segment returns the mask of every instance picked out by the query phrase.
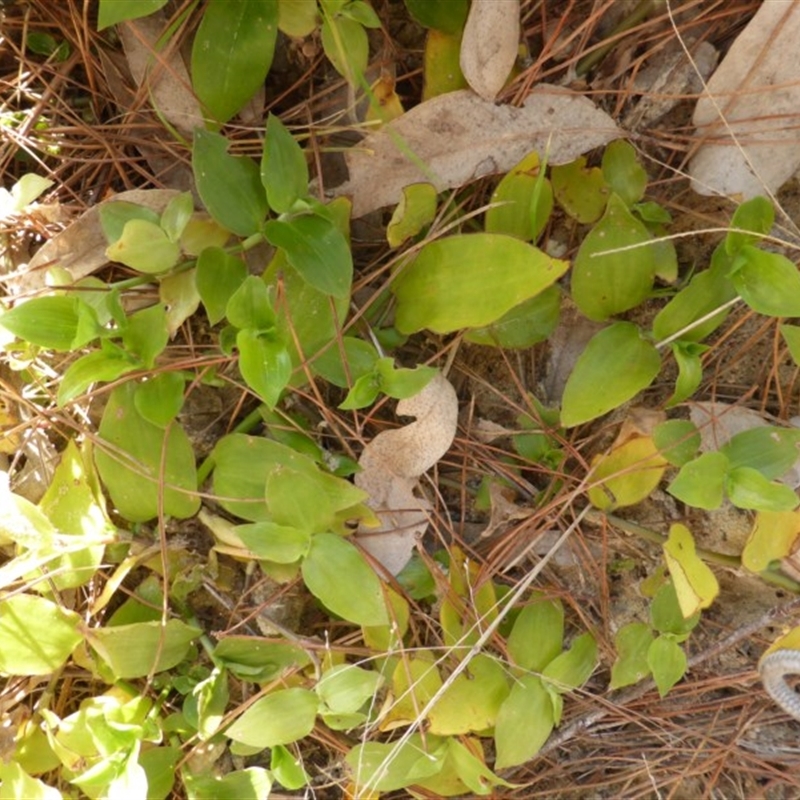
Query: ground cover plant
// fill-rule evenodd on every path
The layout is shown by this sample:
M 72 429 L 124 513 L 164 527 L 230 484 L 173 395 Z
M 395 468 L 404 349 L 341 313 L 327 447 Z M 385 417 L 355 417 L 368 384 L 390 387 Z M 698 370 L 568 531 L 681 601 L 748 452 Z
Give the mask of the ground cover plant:
M 723 47 L 754 10 L 754 3 L 666 5 L 564 4 L 334 0 L 100 3 L 32 4 L 4 11 L 14 56 L 37 77 L 4 107 L 3 308 L 0 323 L 4 480 L 0 488 L 0 672 L 5 676 L 0 794 L 5 797 L 323 797 L 560 796 L 792 792 L 794 756 L 778 749 L 785 719 L 759 688 L 755 664 L 766 649 L 795 649 L 790 619 L 799 585 L 793 558 L 800 526 L 795 478 L 800 430 L 790 422 L 800 348 L 800 291 L 788 195 L 699 204 L 682 177 L 680 103 L 661 127 L 632 127 L 636 64 L 660 64 L 660 48 L 702 35 Z M 501 65 L 480 50 L 488 30 L 506 57 Z M 544 114 L 552 122 L 539 138 L 528 130 Z M 613 743 L 595 736 L 605 725 L 616 731 Z

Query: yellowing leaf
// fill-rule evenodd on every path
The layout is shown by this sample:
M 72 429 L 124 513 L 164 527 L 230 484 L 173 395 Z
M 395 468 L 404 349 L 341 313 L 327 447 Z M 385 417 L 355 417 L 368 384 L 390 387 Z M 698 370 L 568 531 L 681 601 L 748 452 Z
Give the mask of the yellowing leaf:
M 496 659 L 484 654 L 479 654 L 472 659 L 467 667 L 451 684 L 429 714 L 430 732 L 436 735 L 456 735 L 474 731 L 481 731 L 494 725 L 500 708 L 510 691 L 505 669 Z
M 700 609 L 709 607 L 719 592 L 718 582 L 713 572 L 696 554 L 694 539 L 689 529 L 680 524 L 672 524 L 669 537 L 663 547 L 666 561 L 670 572 L 683 616 L 689 618 Z
M 768 568 L 770 562 L 784 558 L 792 552 L 800 531 L 800 512 L 794 511 L 775 512 L 771 511 L 761 511 L 756 514 L 755 524 L 749 535 L 742 553 L 742 565 L 748 570 L 758 573 Z
M 594 458 L 591 478 L 598 483 L 588 490 L 589 499 L 594 506 L 602 510 L 607 510 L 636 504 L 645 498 L 655 489 L 662 477 L 667 465 L 666 461 L 660 454 L 651 436 L 634 438 L 609 453 Z

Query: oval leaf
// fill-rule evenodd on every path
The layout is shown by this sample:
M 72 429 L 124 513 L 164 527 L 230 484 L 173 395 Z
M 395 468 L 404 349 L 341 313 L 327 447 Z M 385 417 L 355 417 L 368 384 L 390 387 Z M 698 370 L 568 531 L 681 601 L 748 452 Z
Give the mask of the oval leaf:
M 258 231 L 268 212 L 267 200 L 260 178 L 259 166 L 249 157 L 229 155 L 227 151 L 228 143 L 224 137 L 216 133 L 196 129 L 194 138 L 192 163 L 197 190 L 207 210 L 221 226 L 240 236 L 250 236 Z
M 207 5 L 193 42 L 191 64 L 192 82 L 196 95 L 215 121 L 225 124 L 250 99 L 263 84 L 272 62 L 278 30 L 278 0 L 217 0 Z
M 611 316 L 638 306 L 650 295 L 657 267 L 656 252 L 653 246 L 645 244 L 653 241 L 648 229 L 633 216 L 617 194 L 611 194 L 604 216 L 585 237 L 576 256 L 571 278 L 571 291 L 573 299 L 583 313 L 591 319 L 602 321 Z
M 494 736 L 497 754 L 495 764 L 497 770 L 521 764 L 532 758 L 544 745 L 554 726 L 554 715 L 552 701 L 540 678 L 534 675 L 523 675 L 516 679 L 509 695 L 501 707 L 496 720 Z
M 578 359 L 565 387 L 562 405 L 561 421 L 564 426 L 571 427 L 596 418 L 626 402 L 651 383 L 660 370 L 661 361 L 658 351 L 651 343 L 643 339 L 636 325 L 626 322 L 618 322 L 594 335 Z
M 0 673 L 7 675 L 44 675 L 54 672 L 62 666 L 83 637 L 77 630 L 81 618 L 75 613 L 64 609 L 47 599 L 26 594 L 17 594 L 0 601 Z
M 265 227 L 265 235 L 270 243 L 283 249 L 289 262 L 304 280 L 317 290 L 337 298 L 349 298 L 353 268 L 351 252 L 345 237 L 329 219 L 316 215 L 305 215 L 286 220 L 271 220 Z
M 551 258 L 535 247 L 508 236 L 487 233 L 456 235 L 432 242 L 425 246 L 394 282 L 393 289 L 399 303 L 396 318 L 396 327 L 403 333 L 412 333 L 426 328 L 439 333 L 449 333 L 464 327 L 480 327 L 490 325 L 520 303 L 540 293 L 565 273 L 569 266 L 568 262 Z
M 367 626 L 388 624 L 389 619 L 380 580 L 355 547 L 341 537 L 328 533 L 314 536 L 307 556 L 302 563 L 302 575 L 307 588 L 332 612 L 351 622 Z
M 271 693 L 253 703 L 224 733 L 228 737 L 251 747 L 260 748 L 272 747 L 291 743 L 308 735 L 313 728 L 319 703 L 316 695 L 311 691 L 300 688 L 291 688 Z
M 719 584 L 712 570 L 697 556 L 693 536 L 687 527 L 676 523 L 671 526 L 669 536 L 663 546 L 665 557 L 673 582 L 683 617 L 688 619 L 699 610 L 710 606 L 719 592 Z

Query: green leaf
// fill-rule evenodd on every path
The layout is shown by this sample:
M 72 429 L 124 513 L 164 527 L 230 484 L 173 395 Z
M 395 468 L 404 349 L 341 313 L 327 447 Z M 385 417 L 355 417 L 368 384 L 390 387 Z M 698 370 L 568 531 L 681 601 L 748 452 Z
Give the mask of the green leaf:
M 343 5 L 341 11 L 342 16 L 351 19 L 368 28 L 380 28 L 381 24 L 380 20 L 373 8 L 364 0 L 352 0 Z
M 325 477 L 323 473 L 299 469 L 279 464 L 272 469 L 267 476 L 265 491 L 266 503 L 273 520 L 280 525 L 289 526 L 309 533 L 318 533 L 328 531 L 335 523 L 336 506 L 325 494 L 324 487 Z
M 162 353 L 166 346 L 169 338 L 165 305 L 158 303 L 150 307 L 139 310 L 129 317 L 127 326 L 122 331 L 122 341 L 125 347 L 132 353 L 137 356 L 144 365 L 149 368 L 153 367 L 156 357 Z
M 83 637 L 78 631 L 81 620 L 77 613 L 64 609 L 47 599 L 27 594 L 17 594 L 0 600 L 0 673 L 7 675 L 33 676 L 50 674 L 61 668 Z
M 791 356 L 796 366 L 800 364 L 800 326 L 785 324 L 780 325 L 781 334 L 786 342 Z
M 170 241 L 179 242 L 184 231 L 194 213 L 194 202 L 191 192 L 183 192 L 170 200 L 160 218 L 160 225 Z
M 282 745 L 277 745 L 271 748 L 270 757 L 270 771 L 275 780 L 286 790 L 293 791 L 301 789 L 307 784 L 312 782 L 302 765 L 302 756 L 293 754 L 289 749 Z
M 102 561 L 105 550 L 104 544 L 96 544 L 100 539 L 115 537 L 116 531 L 105 512 L 105 502 L 100 493 L 98 479 L 89 455 L 91 448 L 89 444 L 84 444 L 82 453 L 73 440 L 69 440 L 49 485 L 39 504 L 39 508 L 56 528 L 66 536 L 72 536 L 78 545 L 82 539 L 89 545 L 83 549 L 62 552 L 59 558 L 48 563 L 48 585 L 56 589 L 72 589 L 86 584 L 93 578 Z M 46 541 L 43 535 L 40 540 L 42 544 Z
M 159 427 L 164 428 L 173 421 L 183 406 L 185 381 L 184 376 L 177 372 L 165 372 L 155 375 L 136 387 L 134 398 L 134 403 L 139 414 L 147 421 Z
M 617 656 L 611 670 L 611 680 L 609 686 L 611 690 L 617 689 L 637 683 L 651 673 L 647 658 L 649 649 L 655 638 L 648 624 L 637 622 L 633 622 L 625 625 L 617 631 L 614 638 Z
M 387 357 L 378 360 L 375 367 L 379 380 L 380 389 L 388 396 L 397 399 L 403 399 L 411 397 L 417 394 L 431 381 L 438 371 L 434 367 L 418 366 L 413 369 L 403 368 L 395 368 L 394 359 Z
M 569 266 L 568 262 L 552 259 L 536 248 L 511 237 L 498 234 L 462 234 L 439 239 L 424 246 L 413 260 L 404 268 L 392 287 L 398 301 L 396 327 L 403 333 L 412 333 L 427 328 L 438 333 L 448 333 L 466 327 L 482 327 L 494 323 L 510 310 L 524 301 L 539 294 L 565 273 Z
M 761 426 L 735 434 L 720 450 L 729 458 L 730 468 L 750 467 L 759 471 L 767 480 L 781 477 L 796 464 L 800 444 L 800 430 L 793 428 L 786 428 L 778 426 Z
M 364 796 L 372 795 L 376 792 L 390 792 L 408 787 L 425 778 L 437 774 L 442 768 L 444 762 L 445 746 L 440 737 L 426 736 L 424 742 L 419 734 L 414 734 L 405 741 L 396 743 L 368 742 L 356 746 L 344 757 L 356 785 Z
M 380 580 L 355 547 L 349 542 L 335 534 L 324 533 L 313 536 L 308 554 L 302 564 L 303 579 L 309 591 L 332 612 L 353 623 L 367 626 L 388 624 L 389 619 Z
M 166 515 L 182 518 L 192 517 L 200 507 L 200 499 L 197 495 L 197 476 L 192 446 L 183 429 L 174 422 L 167 432 L 143 418 L 135 407 L 136 384 L 128 382 L 116 388 L 111 394 L 100 424 L 99 433 L 101 439 L 95 452 L 95 461 L 101 477 L 119 513 L 132 522 L 145 521 L 157 516 L 161 508 Z
M 458 675 L 442 695 L 428 715 L 429 729 L 433 734 L 445 736 L 462 734 L 474 731 L 482 731 L 495 725 L 500 708 L 510 693 L 505 669 L 496 659 L 482 652 L 471 659 L 464 672 Z
M 235 532 L 248 549 L 260 559 L 282 564 L 291 564 L 296 562 L 307 554 L 311 539 L 311 531 L 283 525 L 271 522 L 259 522 L 235 527 Z
M 302 278 L 319 291 L 340 299 L 349 298 L 353 269 L 352 256 L 345 236 L 329 219 L 316 215 L 302 215 L 290 219 L 269 221 L 265 227 L 265 235 L 270 243 L 285 250 L 287 259 Z
M 309 656 L 300 646 L 283 642 L 269 642 L 249 636 L 229 636 L 218 642 L 214 650 L 215 660 L 243 680 L 267 683 L 288 671 L 300 671 L 311 663 Z
M 688 285 L 677 294 L 656 316 L 653 323 L 653 334 L 659 341 L 679 334 L 682 341 L 700 341 L 708 336 L 722 324 L 729 313 L 729 308 L 716 313 L 712 313 L 736 297 L 736 291 L 728 277 L 731 263 L 723 248 L 719 247 L 715 250 L 709 269 L 694 276 Z
M 277 331 L 289 350 L 295 368 L 311 360 L 312 367 L 337 386 L 346 387 L 349 383 L 338 346 L 342 322 L 347 315 L 349 307 L 349 297 L 337 299 L 320 291 L 301 278 L 297 271 L 287 262 L 285 252 L 280 249 L 264 277 L 269 283 L 281 281 L 283 290 L 282 311 L 277 320 Z M 354 366 L 353 358 L 352 337 L 344 337 L 343 343 L 352 378 L 362 374 L 361 369 Z M 368 372 L 377 356 L 373 348 L 363 342 L 355 347 L 360 350 L 359 357 L 367 350 L 373 354 L 369 359 Z M 298 369 L 296 380 L 302 381 L 305 373 Z
M 219 504 L 233 515 L 252 521 L 272 521 L 264 498 L 266 477 L 278 464 L 300 470 L 313 472 L 319 478 L 321 488 L 327 496 L 326 502 L 333 503 L 337 511 L 344 511 L 361 503 L 367 495 L 347 481 L 320 471 L 311 459 L 283 444 L 260 437 L 252 437 L 241 434 L 232 434 L 219 440 L 211 455 L 215 465 L 213 491 L 220 497 Z
M 193 641 L 201 634 L 201 630 L 176 619 L 170 619 L 164 625 L 158 621 L 89 629 L 86 633 L 87 642 L 106 661 L 116 679 L 129 679 L 143 677 L 151 673 L 164 671 L 173 668 L 187 657 Z
M 226 307 L 226 316 L 230 324 L 241 329 L 267 330 L 273 327 L 277 321 L 272 306 L 269 289 L 259 277 L 249 275 L 241 284 L 231 296 Z
M 740 231 L 730 231 L 726 236 L 724 243 L 725 250 L 728 255 L 735 255 L 743 246 L 755 244 L 771 231 L 774 221 L 774 209 L 771 202 L 767 198 L 759 196 L 742 203 L 736 210 L 731 221 L 731 227 Z
M 262 333 L 249 328 L 238 332 L 236 342 L 239 353 L 239 369 L 246 383 L 270 408 L 274 408 L 291 377 L 292 371 L 291 358 L 283 342 L 272 333 Z
M 281 31 L 291 37 L 300 38 L 308 36 L 318 27 L 319 21 L 318 15 L 317 0 L 278 0 L 278 8 L 279 12 L 278 25 Z
M 48 786 L 40 780 L 31 776 L 14 760 L 7 763 L 0 763 L 0 799 L 5 800 L 63 800 L 63 795 L 55 788 Z
M 326 708 L 330 713 L 345 714 L 357 712 L 366 702 L 374 697 L 382 683 L 383 679 L 380 673 L 370 670 L 366 670 L 351 664 L 341 664 L 324 671 L 316 685 L 315 691 Z
M 725 489 L 732 503 L 740 508 L 762 511 L 772 511 L 777 512 L 794 510 L 800 501 L 795 491 L 789 487 L 769 480 L 758 470 L 743 466 L 732 469 L 727 473 L 725 481 Z
M 317 696 L 311 691 L 300 688 L 290 688 L 273 692 L 257 700 L 225 731 L 225 735 L 235 741 L 257 748 L 263 748 L 292 743 L 307 736 L 313 728 L 319 704 Z
M 334 17 L 325 13 L 321 29 L 321 40 L 325 54 L 336 71 L 352 86 L 357 86 L 367 68 L 369 52 L 369 44 L 367 35 L 363 26 L 356 21 L 343 17 Z
M 268 211 L 267 199 L 260 179 L 259 167 L 251 158 L 244 156 L 232 156 L 227 153 L 228 141 L 222 136 L 216 133 L 195 129 L 192 162 L 197 190 L 206 208 L 215 220 L 225 228 L 240 236 L 247 237 L 259 231 Z M 223 0 L 215 0 L 218 7 L 225 7 Z M 250 2 L 250 0 L 236 0 L 237 4 Z
M 99 32 L 115 24 L 149 15 L 159 10 L 166 4 L 167 0 L 100 0 L 99 6 L 97 28 Z
M 701 436 L 695 425 L 687 420 L 669 420 L 656 426 L 653 432 L 653 440 L 662 456 L 673 466 L 682 466 L 695 457 L 701 442 Z
M 630 207 L 643 197 L 647 184 L 647 174 L 639 162 L 636 152 L 632 145 L 624 140 L 618 139 L 608 144 L 602 158 L 602 170 L 605 180 L 615 194 L 619 196 L 625 206 Z
M 68 351 L 72 348 L 78 329 L 78 308 L 79 300 L 73 296 L 46 296 L 34 298 L 24 303 L 17 304 L 14 308 L 0 315 L 0 324 L 18 338 L 43 348 L 61 351 Z
M 576 638 L 569 649 L 559 655 L 548 664 L 542 672 L 542 676 L 553 682 L 557 691 L 561 692 L 574 690 L 583 685 L 591 675 L 597 663 L 597 645 L 595 639 L 588 633 L 584 633 Z
M 191 800 L 267 800 L 272 787 L 272 779 L 267 769 L 259 767 L 250 767 L 245 769 L 233 771 L 221 776 L 204 773 L 196 776 L 188 771 L 181 776 Z
M 247 268 L 242 260 L 226 253 L 221 247 L 207 247 L 201 252 L 197 262 L 195 278 L 197 288 L 211 325 L 215 325 L 225 317 L 226 308 L 231 297 L 241 286 L 248 276 Z
M 278 30 L 278 0 L 212 0 L 206 7 L 192 46 L 191 69 L 193 89 L 215 122 L 225 123 L 239 111 L 263 84 L 272 62 Z
M 660 636 L 648 647 L 648 663 L 651 669 L 660 696 L 664 697 L 675 684 L 682 678 L 686 671 L 687 663 L 686 655 L 680 646 L 669 636 Z
M 397 248 L 406 240 L 415 236 L 433 221 L 436 213 L 437 193 L 435 187 L 428 183 L 418 183 L 404 187 L 402 191 L 402 197 L 394 211 L 387 227 L 387 240 L 390 247 Z
M 433 28 L 448 34 L 457 34 L 462 31 L 466 22 L 468 7 L 468 0 L 405 0 L 405 4 L 412 18 L 421 25 L 428 28 Z
M 609 198 L 605 213 L 601 219 L 584 238 L 577 253 L 571 276 L 571 291 L 573 299 L 583 313 L 592 320 L 602 320 L 640 305 L 650 294 L 658 266 L 652 236 L 643 223 L 633 216 L 619 196 L 613 193 Z
M 180 256 L 180 248 L 178 244 L 170 240 L 165 232 L 159 225 L 141 219 L 133 219 L 126 223 L 121 237 L 106 249 L 106 254 L 109 260 L 124 264 L 139 272 L 147 274 L 159 274 L 167 271 L 176 265 Z
M 561 423 L 566 427 L 571 427 L 596 418 L 624 403 L 650 384 L 659 372 L 661 364 L 659 353 L 651 343 L 643 339 L 637 326 L 628 322 L 617 322 L 597 333 L 590 341 L 578 359 L 565 387 L 562 403 Z
M 712 510 L 718 508 L 722 502 L 725 479 L 729 466 L 728 458 L 722 452 L 708 452 L 683 465 L 675 479 L 670 484 L 667 491 L 675 497 L 690 506 L 707 510 Z
M 92 352 L 79 358 L 71 364 L 63 374 L 59 383 L 57 399 L 57 405 L 63 406 L 83 394 L 93 383 L 113 381 L 122 376 L 141 367 L 140 363 L 132 358 L 123 350 L 112 343 L 104 341 L 101 350 Z
M 561 291 L 557 284 L 549 287 L 536 296 L 524 301 L 506 313 L 492 325 L 467 331 L 464 337 L 465 341 L 478 344 L 513 349 L 525 349 L 536 343 L 546 340 L 555 329 L 558 323 L 561 304 Z
M 701 614 L 700 610 L 688 618 L 683 615 L 674 584 L 671 581 L 662 585 L 657 592 L 651 603 L 650 612 L 652 627 L 660 633 L 669 635 L 679 641 L 684 641 L 699 622 Z
M 555 725 L 553 707 L 550 696 L 541 679 L 535 675 L 526 674 L 515 679 L 508 697 L 501 706 L 496 719 L 494 736 L 496 749 L 495 769 L 499 770 L 518 765 L 530 760 L 541 748 L 547 740 Z
M 702 366 L 701 355 L 708 350 L 707 346 L 691 342 L 676 341 L 672 343 L 671 348 L 679 370 L 675 390 L 667 402 L 666 407 L 671 408 L 689 398 L 699 386 L 702 380 Z
M 120 239 L 127 223 L 133 220 L 147 221 L 160 228 L 160 216 L 152 209 L 142 205 L 126 201 L 113 200 L 106 203 L 102 203 L 99 208 L 100 222 L 105 238 L 109 245 Z
M 757 312 L 768 316 L 783 317 L 793 317 L 800 316 L 800 275 L 794 263 L 781 254 L 764 251 L 750 245 L 744 245 L 739 250 L 733 268 L 732 283 L 747 305 Z
M 530 603 L 521 609 L 508 636 L 507 647 L 509 655 L 515 664 L 523 669 L 540 672 L 561 652 L 563 640 L 564 624 L 564 613 L 562 603 L 557 600 L 540 599 Z
M 543 177 L 538 153 L 534 152 L 529 154 L 505 175 L 493 193 L 490 200 L 492 207 L 486 211 L 485 228 L 487 233 L 504 234 L 526 241 L 535 241 L 547 223 L 553 208 L 553 191 L 549 181 Z
M 581 156 L 574 161 L 563 165 L 556 165 L 551 168 L 551 179 L 555 198 L 564 210 L 574 219 L 583 224 L 591 224 L 600 219 L 606 207 L 610 190 L 600 169 L 596 167 L 587 168 L 585 156 Z
M 297 200 L 307 196 L 309 177 L 304 153 L 293 137 L 284 126 L 278 117 L 270 113 L 268 119 L 260 171 L 262 184 L 265 188 L 269 205 L 272 210 L 280 214 L 289 212 Z

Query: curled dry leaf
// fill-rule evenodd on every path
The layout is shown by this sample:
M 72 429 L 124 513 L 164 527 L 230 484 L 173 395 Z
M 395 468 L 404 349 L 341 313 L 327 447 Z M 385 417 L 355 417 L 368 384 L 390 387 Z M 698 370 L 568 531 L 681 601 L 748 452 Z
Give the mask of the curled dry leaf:
M 366 446 L 359 460 L 361 471 L 355 477 L 355 484 L 370 495 L 368 503 L 382 523 L 378 528 L 361 527 L 355 535 L 361 545 L 392 574 L 397 574 L 410 559 L 415 542 L 427 529 L 429 502 L 415 495 L 415 489 L 422 474 L 436 464 L 449 448 L 454 438 L 457 426 L 458 402 L 454 388 L 441 374 L 437 374 L 418 394 L 400 401 L 397 406 L 397 416 L 413 416 L 417 420 L 401 428 L 381 432 Z
M 419 182 L 431 182 L 438 191 L 462 186 L 482 176 L 507 172 L 532 150 L 546 155 L 550 164 L 565 163 L 622 135 L 612 119 L 585 97 L 560 87 L 540 83 L 530 94 L 522 107 L 498 105 L 483 99 L 470 90 L 455 91 L 427 100 L 367 137 L 345 154 L 350 180 L 332 190 L 334 194 L 352 196 L 353 216 L 360 217 L 380 208 L 399 203 L 404 187 Z
M 460 65 L 464 76 L 472 89 L 485 100 L 492 101 L 503 87 L 514 65 L 518 51 L 520 35 L 520 0 L 473 0 L 463 34 L 460 53 Z
M 748 198 L 765 193 L 765 187 L 774 193 L 800 167 L 800 147 L 798 141 L 798 125 L 800 121 L 800 61 L 796 56 L 797 42 L 800 37 L 800 3 L 765 2 L 733 44 L 707 85 L 707 95 L 698 100 L 693 119 L 699 138 L 705 140 L 690 163 L 692 187 L 701 194 L 739 195 Z

